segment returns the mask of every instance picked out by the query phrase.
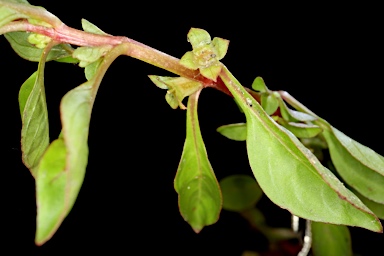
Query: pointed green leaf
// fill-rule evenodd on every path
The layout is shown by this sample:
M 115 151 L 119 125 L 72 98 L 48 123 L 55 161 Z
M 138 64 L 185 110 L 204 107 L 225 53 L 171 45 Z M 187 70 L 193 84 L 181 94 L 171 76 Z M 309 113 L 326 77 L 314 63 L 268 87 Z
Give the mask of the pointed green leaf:
M 164 77 L 152 75 L 150 75 L 148 76 L 155 85 L 161 89 L 169 89 L 168 84 L 167 86 L 166 82 L 168 80 L 170 79 L 164 79 L 166 78 Z
M 274 94 L 264 93 L 261 96 L 261 104 L 264 110 L 268 115 L 272 115 L 277 110 L 279 106 L 279 102 L 275 95 Z
M 278 98 L 279 102 L 280 110 L 282 116 L 286 121 L 293 122 L 297 122 L 299 121 L 304 122 L 308 122 L 317 120 L 317 118 L 311 115 L 301 112 L 293 110 L 287 107 L 287 106 L 283 100 L 284 99 Z
M 101 58 L 96 61 L 91 63 L 84 68 L 85 76 L 87 80 L 91 80 L 96 73 L 99 67 L 103 60 L 103 58 Z
M 226 55 L 229 45 L 229 40 L 224 39 L 216 37 L 212 40 L 212 45 L 216 51 L 217 55 L 216 57 L 219 61 L 220 60 Z
M 256 77 L 253 82 L 251 87 L 252 87 L 253 90 L 261 92 L 267 92 L 268 90 L 267 86 L 265 84 L 264 79 L 263 81 L 262 77 Z
M 82 19 L 81 21 L 83 30 L 90 33 L 102 35 L 107 35 L 107 33 L 106 33 L 96 26 L 90 22 L 85 19 Z
M 300 217 L 314 221 L 362 227 L 377 232 L 382 232 L 381 224 L 375 215 L 351 192 L 339 181 L 333 173 L 323 166 L 313 154 L 290 132 L 276 123 L 262 108 L 259 104 L 241 85 L 224 66 L 220 77 L 242 108 L 246 116 L 247 130 L 247 146 L 249 162 L 257 181 L 264 192 L 274 203 Z
M 232 140 L 241 141 L 245 141 L 246 139 L 246 124 L 244 123 L 239 123 L 235 124 L 232 124 L 220 126 L 221 127 L 217 128 L 217 132 L 218 132 L 224 136 Z
M 196 233 L 200 232 L 203 227 L 209 225 L 214 224 L 218 219 L 222 203 L 221 192 L 214 173 L 210 164 L 202 137 L 200 131 L 197 113 L 197 104 L 200 91 L 198 91 L 189 97 L 188 101 L 187 116 L 187 133 L 182 155 L 174 183 L 175 189 L 179 196 L 179 208 L 182 216 L 191 226 Z
M 191 28 L 188 34 L 187 33 L 187 38 L 188 42 L 190 42 L 193 48 L 194 49 L 211 43 L 211 38 L 208 32 L 202 29 L 196 28 Z
M 109 51 L 112 49 L 112 45 L 104 45 L 106 46 L 93 47 L 89 47 L 83 46 L 85 47 L 79 47 L 72 52 L 72 57 L 80 60 L 80 64 L 79 65 L 80 67 L 84 67 L 90 64 L 91 63 L 96 61 L 103 56 Z
M 231 211 L 240 212 L 253 208 L 260 199 L 262 195 L 262 191 L 257 183 L 254 178 L 247 175 L 232 175 L 225 178 L 220 181 L 220 186 L 222 191 L 223 201 L 223 209 Z
M 38 67 L 38 71 L 31 75 L 21 87 L 19 93 L 19 102 L 22 121 L 21 143 L 22 155 L 22 160 L 26 167 L 30 170 L 32 175 L 36 178 L 36 168 L 42 155 L 48 146 L 49 144 L 49 136 L 48 113 L 46 103 L 44 84 L 44 73 L 45 61 L 51 47 L 51 45 L 41 57 Z
M 359 197 L 362 202 L 371 210 L 375 213 L 375 215 L 379 217 L 380 219 L 384 220 L 384 204 L 377 203 L 371 200 L 370 200 L 359 193 L 356 190 L 352 189 L 351 190 L 352 192 Z
M 41 245 L 50 239 L 72 208 L 83 182 L 87 163 L 88 151 L 88 145 L 87 145 L 89 126 L 92 108 L 98 88 L 105 73 L 108 68 L 115 59 L 126 51 L 128 47 L 126 44 L 121 44 L 110 51 L 105 57 L 94 76 L 88 81 L 68 92 L 62 99 L 60 106 L 62 129 L 59 139 L 53 142 L 44 156 L 39 167 L 38 172 L 41 177 L 38 176 L 36 195 L 38 200 L 37 217 L 37 235 L 35 240 L 37 244 Z M 63 189 L 65 194 L 63 199 Z
M 173 109 L 177 109 L 177 108 L 179 105 L 179 103 L 175 95 L 169 91 L 168 90 L 165 96 L 166 101 L 170 106 Z
M 207 78 L 216 82 L 218 76 L 221 70 L 221 66 L 218 62 L 216 65 L 213 65 L 206 68 L 201 68 L 200 66 L 200 71 L 201 75 L 202 75 Z
M 192 51 L 187 51 L 182 57 L 179 62 L 181 65 L 189 69 L 196 70 L 199 68 L 199 65 L 198 65 L 194 55 Z
M 8 41 L 15 52 L 21 57 L 27 60 L 37 62 L 39 61 L 42 53 L 44 49 L 37 48 L 28 42 L 28 37 L 31 33 L 23 32 L 11 32 L 4 35 Z M 46 61 L 57 60 L 63 59 L 71 56 L 71 52 L 73 49 L 68 45 L 57 45 L 52 48 L 47 57 Z
M 59 138 L 52 142 L 44 154 L 38 168 L 36 182 L 36 196 L 38 212 L 37 217 L 37 227 L 35 240 L 36 244 L 40 245 L 51 238 L 58 228 L 66 215 L 65 204 L 65 191 L 67 179 L 67 173 L 65 172 L 66 154 L 66 149 L 63 138 Z
M 353 255 L 352 250 L 350 233 L 348 227 L 340 225 L 327 224 L 323 223 L 316 222 L 312 222 L 312 251 L 314 256 L 336 255 L 351 256 Z
M 328 144 L 332 161 L 337 171 L 346 182 L 364 196 L 373 201 L 384 204 L 384 158 L 369 148 L 353 140 L 335 128 L 330 125 L 330 130 L 324 130 L 323 134 Z
M 322 132 L 322 128 L 316 125 L 310 124 L 301 123 L 289 122 L 281 118 L 277 118 L 277 122 L 293 133 L 296 137 L 301 138 L 311 138 L 316 136 Z

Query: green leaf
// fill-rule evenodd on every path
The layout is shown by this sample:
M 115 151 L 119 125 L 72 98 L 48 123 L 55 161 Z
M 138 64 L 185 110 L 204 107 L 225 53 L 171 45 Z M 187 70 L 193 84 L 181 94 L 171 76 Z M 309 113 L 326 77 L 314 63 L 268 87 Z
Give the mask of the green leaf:
M 249 162 L 258 183 L 264 192 L 275 204 L 297 216 L 314 221 L 362 227 L 377 232 L 382 232 L 382 226 L 377 218 L 362 202 L 339 181 L 333 173 L 323 166 L 313 154 L 290 132 L 275 122 L 240 84 L 224 66 L 220 77 L 245 112 L 247 127 L 247 147 Z
M 0 28 L 8 23 L 18 19 L 28 18 L 28 16 L 24 14 L 20 13 L 16 10 L 13 9 L 6 6 L 3 6 L 0 2 Z
M 96 26 L 90 22 L 85 19 L 82 19 L 81 21 L 83 30 L 90 33 L 102 35 L 107 35 L 107 33 L 106 33 Z
M 266 113 L 269 115 L 272 115 L 277 110 L 279 106 L 279 102 L 275 95 L 274 94 L 264 93 L 261 96 L 261 105 Z
M 217 128 L 217 132 L 218 132 L 224 136 L 232 140 L 241 141 L 245 141 L 246 139 L 246 124 L 244 123 L 239 123 L 235 124 L 232 124 L 220 126 L 221 127 Z
M 48 113 L 47 109 L 44 85 L 44 72 L 45 62 L 51 46 L 49 46 L 41 57 L 38 67 L 38 71 L 32 74 L 21 87 L 19 93 L 19 103 L 22 122 L 21 141 L 22 159 L 24 164 L 30 171 L 33 176 L 36 177 L 36 168 L 42 155 L 48 146 L 49 144 L 49 136 Z
M 99 67 L 103 60 L 103 58 L 101 58 L 96 61 L 91 63 L 85 67 L 84 72 L 85 72 L 85 76 L 87 80 L 91 80 L 96 73 Z
M 316 222 L 312 222 L 311 226 L 312 230 L 312 251 L 315 256 L 335 255 L 352 256 L 351 238 L 349 230 L 346 226 L 329 224 L 322 223 Z
M 8 41 L 15 52 L 21 57 L 27 60 L 37 62 L 39 61 L 42 53 L 44 49 L 37 48 L 28 42 L 28 36 L 31 34 L 24 32 L 11 32 L 4 35 Z M 46 61 L 57 60 L 63 59 L 71 56 L 71 50 L 74 50 L 68 45 L 57 45 L 52 48 L 47 57 Z
M 352 192 L 359 197 L 362 202 L 371 210 L 375 213 L 375 215 L 379 217 L 380 219 L 384 220 L 384 204 L 377 203 L 371 200 L 370 200 L 359 193 L 356 190 L 352 189 L 351 190 Z
M 196 28 L 191 28 L 187 35 L 187 39 L 191 44 L 194 49 L 202 46 L 207 45 L 211 43 L 211 38 L 208 32 L 202 29 Z
M 106 46 L 92 47 L 87 47 L 85 46 L 76 48 L 72 54 L 72 57 L 80 60 L 79 67 L 84 67 L 90 64 L 91 63 L 96 61 L 103 56 L 109 51 L 111 50 L 113 46 L 109 45 L 104 45 Z
M 208 159 L 205 147 L 200 131 L 197 113 L 197 104 L 200 90 L 189 96 L 187 112 L 187 133 L 183 151 L 174 183 L 175 189 L 179 196 L 179 208 L 182 216 L 191 226 L 196 233 L 200 232 L 203 227 L 209 225 L 213 224 L 218 220 L 222 203 L 220 188 Z
M 277 118 L 277 122 L 281 125 L 283 126 L 295 135 L 296 137 L 301 138 L 311 138 L 316 136 L 322 132 L 322 128 L 316 125 L 311 124 L 288 122 L 281 118 Z
M 218 76 L 221 70 L 221 66 L 218 61 L 218 63 L 205 68 L 200 67 L 200 71 L 201 75 L 202 75 L 207 78 L 216 82 Z
M 226 55 L 229 45 L 229 40 L 223 39 L 218 37 L 214 37 L 212 41 L 212 45 L 216 51 L 217 55 L 217 59 L 220 60 Z
M 287 107 L 287 106 L 283 100 L 284 99 L 278 98 L 279 102 L 280 110 L 282 116 L 286 121 L 291 122 L 299 122 L 297 121 L 305 122 L 309 122 L 317 120 L 317 118 L 313 116 L 306 113 L 301 112 L 293 110 Z
M 330 129 L 325 129 L 323 134 L 328 144 L 332 161 L 337 171 L 346 182 L 364 196 L 373 201 L 383 204 L 384 202 L 384 158 L 369 148 L 353 140 L 335 128 L 330 125 Z
M 267 92 L 268 90 L 267 86 L 266 86 L 264 81 L 261 76 L 260 78 L 259 76 L 255 78 L 253 82 L 251 87 L 256 91 L 263 92 Z
M 194 55 L 192 51 L 187 51 L 182 57 L 179 62 L 181 65 L 189 69 L 196 70 L 199 68 L 199 65 L 198 65 Z
M 62 99 L 60 106 L 62 129 L 59 139 L 52 143 L 41 161 L 38 171 L 36 196 L 38 200 L 37 207 L 37 235 L 35 239 L 36 244 L 41 245 L 51 238 L 73 206 L 83 182 L 87 163 L 88 153 L 88 147 L 87 142 L 91 113 L 96 94 L 102 79 L 106 71 L 115 59 L 126 51 L 128 47 L 126 44 L 121 44 L 112 49 L 104 58 L 104 60 L 95 74 L 90 80 L 75 88 L 68 92 Z
M 63 220 L 66 216 L 65 191 L 67 183 L 67 173 L 65 172 L 66 158 L 66 149 L 63 138 L 59 138 L 52 142 L 44 154 L 38 168 L 36 183 L 36 196 L 38 212 L 37 217 L 37 226 L 35 242 L 40 245 L 51 238 L 58 228 Z
M 232 175 L 225 178 L 220 181 L 220 186 L 222 191 L 223 201 L 223 209 L 231 211 L 240 212 L 253 208 L 260 199 L 262 195 L 262 191 L 258 185 L 254 178 L 247 175 Z
M 166 96 L 166 100 L 171 107 L 175 110 L 178 106 L 182 109 L 186 109 L 182 102 L 184 98 L 192 94 L 202 88 L 204 86 L 200 82 L 192 80 L 187 78 L 181 77 L 165 77 L 150 75 L 149 77 L 153 83 L 154 82 L 156 86 L 162 89 L 168 89 Z

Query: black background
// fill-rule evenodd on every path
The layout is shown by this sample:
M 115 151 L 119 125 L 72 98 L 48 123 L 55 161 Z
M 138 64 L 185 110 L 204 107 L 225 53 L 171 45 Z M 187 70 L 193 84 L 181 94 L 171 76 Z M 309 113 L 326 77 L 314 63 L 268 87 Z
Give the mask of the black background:
M 74 208 L 53 238 L 42 247 L 34 246 L 35 219 L 36 215 L 33 179 L 21 162 L 20 141 L 21 124 L 17 98 L 20 85 L 36 70 L 37 64 L 21 59 L 14 53 L 5 39 L 1 38 L 0 43 L 2 103 L 2 152 L 2 191 L 1 226 L 3 237 L 0 241 L 3 249 L 10 249 L 15 253 L 21 250 L 28 251 L 30 255 L 57 255 L 78 250 L 91 253 L 110 249 L 110 254 L 141 255 L 161 254 L 172 255 L 241 255 L 242 250 L 263 249 L 263 239 L 249 231 L 248 224 L 235 214 L 223 211 L 217 224 L 205 228 L 197 236 L 179 214 L 176 193 L 173 188 L 173 180 L 181 154 L 185 135 L 185 111 L 171 109 L 164 100 L 165 92 L 153 85 L 146 75 L 172 75 L 165 71 L 129 57 L 120 57 L 114 62 L 103 80 L 93 109 L 89 139 L 90 154 L 85 181 Z M 338 9 L 333 6 L 277 6 L 269 7 L 259 4 L 244 6 L 234 4 L 227 6 L 210 3 L 184 3 L 179 6 L 141 2 L 119 4 L 118 0 L 98 5 L 93 0 L 76 3 L 35 0 L 31 4 L 43 6 L 70 26 L 81 29 L 81 18 L 85 18 L 109 34 L 127 36 L 176 57 L 180 57 L 192 48 L 185 37 L 191 27 L 203 28 L 213 36 L 230 39 L 229 51 L 222 61 L 242 84 L 249 87 L 256 76 L 262 76 L 270 89 L 287 91 L 314 112 L 351 137 L 383 155 L 382 134 L 382 101 L 380 91 L 382 84 L 382 42 L 379 31 L 379 19 L 375 7 L 349 6 Z M 219 180 L 231 174 L 240 173 L 252 175 L 248 162 L 244 143 L 227 140 L 215 131 L 219 125 L 245 121 L 230 97 L 212 89 L 202 91 L 199 103 L 199 118 L 203 136 L 211 163 Z M 46 66 L 45 82 L 50 123 L 50 137 L 55 139 L 60 132 L 59 105 L 61 97 L 69 90 L 85 81 L 83 70 L 75 65 L 49 62 Z M 384 241 L 383 236 L 358 228 L 351 228 L 354 250 L 361 255 L 370 255 L 380 242 Z M 264 199 L 259 203 L 268 211 L 268 223 L 273 226 L 289 226 L 290 215 Z

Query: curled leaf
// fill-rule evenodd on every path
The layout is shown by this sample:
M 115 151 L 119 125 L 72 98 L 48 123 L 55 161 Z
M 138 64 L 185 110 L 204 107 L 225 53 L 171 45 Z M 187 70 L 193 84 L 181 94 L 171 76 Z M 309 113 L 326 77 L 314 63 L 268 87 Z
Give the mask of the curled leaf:
M 196 233 L 200 232 L 203 227 L 209 225 L 213 224 L 218 220 L 221 209 L 222 201 L 221 192 L 214 173 L 210 164 L 200 130 L 197 113 L 197 103 L 200 90 L 189 96 L 187 112 L 187 133 L 183 151 L 174 183 L 175 189 L 179 196 L 179 206 L 180 212 L 183 217 L 191 226 Z
M 80 60 L 79 66 L 81 67 L 85 67 L 91 63 L 96 61 L 103 56 L 109 51 L 111 50 L 113 46 L 109 45 L 105 45 L 105 46 L 92 47 L 88 47 L 84 46 L 85 47 L 79 47 L 72 52 L 72 57 Z

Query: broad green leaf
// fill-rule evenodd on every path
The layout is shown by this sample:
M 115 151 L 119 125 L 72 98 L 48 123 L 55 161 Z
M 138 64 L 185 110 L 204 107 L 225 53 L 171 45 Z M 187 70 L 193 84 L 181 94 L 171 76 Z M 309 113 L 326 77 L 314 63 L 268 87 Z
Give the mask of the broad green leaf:
M 65 172 L 66 156 L 66 149 L 63 138 L 59 138 L 52 142 L 44 154 L 38 168 L 36 183 L 36 196 L 38 213 L 37 216 L 36 244 L 40 245 L 52 237 L 60 225 L 60 224 L 66 216 L 65 202 L 65 198 L 67 178 L 67 172 Z
M 384 204 L 384 158 L 369 148 L 353 140 L 335 128 L 330 125 L 330 130 L 325 128 L 323 134 L 328 144 L 332 161 L 337 171 L 346 182 L 364 196 L 373 201 Z
M 239 123 L 235 124 L 232 124 L 220 126 L 221 127 L 217 128 L 217 132 L 218 132 L 224 136 L 232 140 L 241 141 L 245 141 L 246 139 L 246 124 L 244 123 Z
M 188 101 L 187 116 L 187 133 L 183 151 L 174 183 L 175 189 L 179 196 L 179 208 L 182 216 L 191 226 L 196 233 L 200 232 L 203 227 L 209 225 L 214 224 L 218 219 L 222 204 L 221 192 L 214 173 L 210 164 L 200 130 L 197 113 L 197 104 L 200 91 L 197 91 L 189 97 Z
M 340 225 L 327 224 L 323 223 L 316 222 L 312 222 L 311 226 L 312 232 L 312 251 L 314 256 L 326 256 L 335 255 L 352 256 L 351 238 L 350 233 L 348 227 Z
M 167 92 L 165 96 L 166 101 L 170 106 L 173 109 L 177 109 L 177 108 L 179 105 L 179 103 L 175 95 L 172 93 L 168 91 Z
M 317 120 L 317 118 L 313 116 L 306 113 L 301 112 L 288 108 L 283 99 L 279 98 L 278 97 L 279 102 L 280 110 L 282 116 L 286 121 L 291 122 L 299 122 L 297 121 L 305 122 L 309 121 L 309 122 Z
M 223 209 L 231 211 L 240 212 L 253 208 L 262 196 L 262 191 L 258 185 L 254 178 L 247 175 L 240 175 L 232 175 L 225 178 L 220 181 L 220 185 L 222 193 L 223 199 Z
M 19 99 L 20 111 L 22 119 L 21 144 L 22 154 L 22 160 L 26 167 L 30 170 L 32 175 L 36 178 L 36 168 L 42 155 L 48 146 L 49 144 L 49 136 L 48 113 L 46 103 L 44 84 L 44 69 L 47 56 L 52 46 L 49 46 L 41 57 L 38 67 L 38 71 L 32 74 L 21 87 L 19 93 Z
M 180 60 L 180 64 L 189 69 L 196 70 L 200 67 L 199 66 L 196 61 L 195 57 L 192 51 L 189 51 L 185 53 Z
M 87 145 L 89 126 L 92 108 L 98 88 L 105 73 L 108 68 L 115 59 L 126 51 L 128 47 L 126 44 L 121 44 L 110 51 L 104 58 L 104 60 L 95 74 L 90 80 L 75 88 L 68 92 L 62 99 L 60 106 L 62 129 L 59 139 L 53 142 L 50 147 L 39 166 L 39 176 L 38 176 L 36 196 L 38 200 L 37 217 L 37 234 L 35 242 L 40 245 L 49 240 L 73 207 L 74 204 L 84 179 L 88 155 L 88 145 Z M 63 186 L 65 191 L 64 198 L 62 194 Z M 52 196 L 47 194 L 52 192 Z M 57 178 L 51 178 L 56 175 Z
M 264 93 L 261 96 L 261 105 L 266 113 L 269 115 L 272 115 L 277 110 L 279 106 L 279 102 L 275 95 L 274 94 Z
M 31 34 L 24 32 L 11 32 L 4 35 L 8 41 L 15 52 L 21 57 L 27 60 L 37 62 L 39 61 L 42 53 L 44 49 L 37 48 L 28 42 L 28 36 Z M 57 60 L 63 59 L 71 56 L 71 50 L 74 50 L 68 45 L 57 45 L 52 48 L 47 57 L 46 61 Z
M 255 90 L 261 92 L 267 92 L 268 90 L 267 86 L 265 84 L 264 79 L 263 81 L 262 77 L 256 77 L 253 82 L 251 87 Z
M 316 136 L 322 132 L 322 128 L 316 125 L 310 124 L 301 123 L 289 122 L 281 118 L 277 118 L 277 120 L 276 120 L 279 124 L 283 126 L 295 135 L 296 137 L 301 138 L 311 138 Z
M 352 189 L 351 190 L 352 192 L 359 197 L 362 202 L 371 210 L 375 213 L 375 215 L 379 217 L 380 219 L 384 220 L 384 204 L 377 203 L 371 200 L 370 200 L 359 193 L 356 190 Z
M 217 55 L 216 57 L 220 60 L 221 59 L 226 55 L 228 48 L 229 44 L 229 40 L 223 39 L 218 37 L 214 37 L 212 41 L 212 45 L 216 51 Z
M 202 75 L 207 78 L 216 82 L 218 76 L 221 70 L 221 66 L 219 62 L 215 65 L 212 65 L 208 67 L 204 68 L 200 67 L 200 71 L 201 75 Z
M 72 54 L 72 57 L 80 60 L 79 67 L 84 67 L 90 64 L 91 63 L 96 61 L 103 56 L 109 51 L 111 50 L 113 46 L 109 45 L 104 45 L 106 46 L 92 47 L 87 47 L 85 46 L 76 48 Z
M 90 33 L 102 35 L 107 35 L 107 33 L 106 33 L 96 26 L 90 22 L 85 19 L 82 19 L 81 21 L 83 30 Z
M 323 166 L 315 156 L 290 132 L 275 122 L 240 84 L 224 66 L 220 77 L 245 112 L 247 127 L 247 146 L 249 162 L 258 183 L 264 192 L 275 204 L 297 216 L 314 221 L 362 227 L 377 232 L 382 232 L 381 224 L 375 215 L 351 192 L 341 183 L 333 173 Z

